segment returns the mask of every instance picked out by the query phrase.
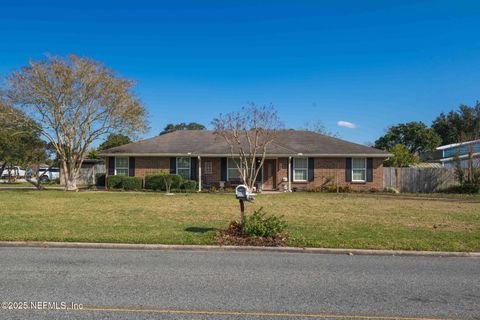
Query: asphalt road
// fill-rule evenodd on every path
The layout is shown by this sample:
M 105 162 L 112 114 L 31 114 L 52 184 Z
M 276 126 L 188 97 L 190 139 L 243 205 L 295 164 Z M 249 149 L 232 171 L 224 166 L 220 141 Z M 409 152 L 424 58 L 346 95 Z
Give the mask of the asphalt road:
M 427 318 L 432 319 L 458 318 L 463 319 L 480 319 L 480 258 L 468 258 L 357 256 L 290 253 L 161 251 L 82 249 L 0 248 L 0 302 L 51 302 L 57 302 L 62 309 L 61 302 L 81 304 L 84 310 L 0 310 L 0 319 L 351 319 Z

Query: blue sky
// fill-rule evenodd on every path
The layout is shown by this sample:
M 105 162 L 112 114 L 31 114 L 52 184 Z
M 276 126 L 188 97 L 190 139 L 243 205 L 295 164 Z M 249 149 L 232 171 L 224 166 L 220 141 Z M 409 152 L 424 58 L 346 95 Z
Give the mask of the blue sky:
M 337 132 L 341 138 L 361 143 L 373 141 L 381 135 L 390 124 L 420 119 L 428 124 L 442 111 L 449 111 L 462 103 L 472 105 L 480 96 L 480 1 L 395 1 L 247 1 L 84 1 L 3 1 L 0 5 L 0 77 L 26 64 L 30 58 L 40 59 L 47 53 L 62 55 L 73 53 L 100 60 L 123 76 L 137 81 L 136 91 L 148 109 L 151 129 L 145 136 L 157 135 L 167 123 L 196 121 L 207 125 L 219 113 L 235 110 L 250 101 L 260 104 L 274 103 L 287 128 L 301 128 L 308 121 L 322 121 L 329 131 Z M 338 120 L 356 124 L 356 128 L 337 126 Z

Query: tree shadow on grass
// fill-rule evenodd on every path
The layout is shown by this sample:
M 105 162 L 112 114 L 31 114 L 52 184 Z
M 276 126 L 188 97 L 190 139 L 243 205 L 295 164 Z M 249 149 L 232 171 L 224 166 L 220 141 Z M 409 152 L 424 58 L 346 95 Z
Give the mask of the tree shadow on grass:
M 195 233 L 205 233 L 213 231 L 217 231 L 220 229 L 209 227 L 188 227 L 184 229 L 186 230 L 184 231 Z

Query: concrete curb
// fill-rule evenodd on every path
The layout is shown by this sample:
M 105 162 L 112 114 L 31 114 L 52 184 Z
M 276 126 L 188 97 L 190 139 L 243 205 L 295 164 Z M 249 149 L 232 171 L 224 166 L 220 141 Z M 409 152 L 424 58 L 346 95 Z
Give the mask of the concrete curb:
M 29 241 L 0 241 L 0 247 L 28 247 L 51 248 L 71 248 L 94 249 L 118 249 L 141 250 L 156 250 L 171 251 L 175 250 L 194 251 L 232 251 L 267 252 L 290 253 L 330 254 L 353 255 L 399 256 L 420 256 L 443 257 L 480 257 L 480 252 L 447 252 L 425 251 L 391 250 L 352 249 L 318 248 L 279 247 L 232 246 L 200 245 L 177 245 L 155 244 L 135 244 L 113 243 L 93 243 L 71 242 L 51 242 Z

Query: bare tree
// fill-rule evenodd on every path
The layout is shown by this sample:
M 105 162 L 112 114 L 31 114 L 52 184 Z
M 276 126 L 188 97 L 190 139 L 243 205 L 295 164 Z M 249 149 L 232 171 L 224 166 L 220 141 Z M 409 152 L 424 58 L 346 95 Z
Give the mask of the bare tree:
M 8 86 L 8 97 L 13 104 L 23 109 L 39 126 L 40 131 L 52 145 L 55 149 L 61 162 L 62 170 L 65 175 L 65 190 L 77 191 L 76 182 L 79 170 L 92 142 L 100 137 L 112 132 L 119 132 L 130 134 L 146 130 L 146 111 L 140 102 L 132 91 L 133 82 L 117 76 L 115 72 L 98 62 L 90 59 L 71 55 L 67 58 L 57 57 L 49 57 L 40 61 L 30 61 L 29 65 L 11 74 L 7 80 Z
M 244 107 L 239 111 L 222 114 L 211 122 L 216 134 L 224 139 L 229 146 L 231 155 L 234 159 L 242 182 L 248 187 L 250 191 L 253 189 L 256 179 L 264 163 L 268 146 L 272 144 L 279 130 L 283 128 L 282 124 L 275 109 L 272 105 L 264 106 L 258 106 L 251 102 L 248 106 Z M 240 199 L 242 227 L 246 220 L 243 201 Z
M 283 126 L 279 118 L 277 113 L 272 105 L 264 106 L 258 106 L 251 102 L 248 106 L 242 108 L 240 111 L 223 114 L 213 120 L 212 123 L 216 134 L 224 139 L 230 147 L 230 152 L 232 157 L 239 160 L 235 162 L 242 182 L 252 191 L 257 177 L 263 165 L 267 151 L 267 147 L 272 144 L 277 133 Z

